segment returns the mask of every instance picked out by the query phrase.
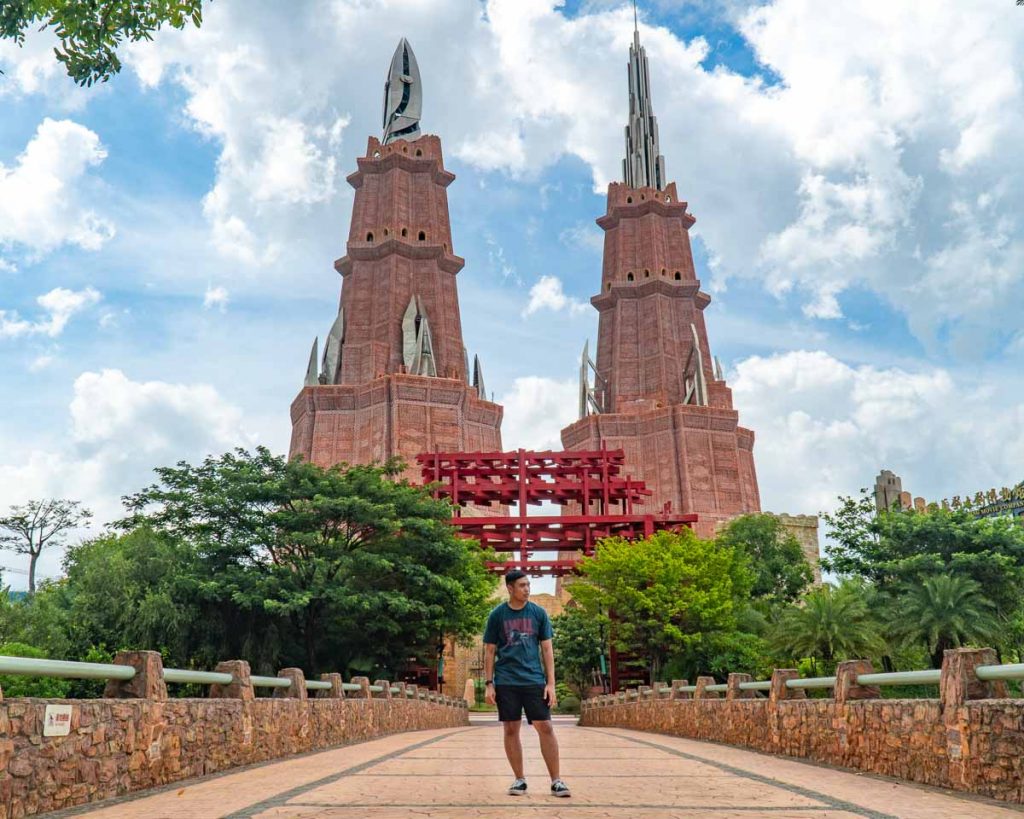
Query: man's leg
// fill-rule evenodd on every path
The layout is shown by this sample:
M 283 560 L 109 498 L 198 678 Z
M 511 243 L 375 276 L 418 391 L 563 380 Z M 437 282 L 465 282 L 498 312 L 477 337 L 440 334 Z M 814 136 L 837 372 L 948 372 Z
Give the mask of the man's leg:
M 502 722 L 505 753 L 516 778 L 524 779 L 523 760 L 523 754 L 520 736 L 521 720 Z
M 532 723 L 539 736 L 541 751 L 552 781 L 559 778 L 559 749 L 551 720 L 536 720 Z

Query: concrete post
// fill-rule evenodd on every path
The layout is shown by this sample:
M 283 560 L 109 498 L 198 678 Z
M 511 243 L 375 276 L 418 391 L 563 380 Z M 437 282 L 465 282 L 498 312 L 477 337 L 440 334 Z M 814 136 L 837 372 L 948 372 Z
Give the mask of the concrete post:
M 800 678 L 800 672 L 795 669 L 774 669 L 771 680 L 771 685 L 769 697 L 772 707 L 777 702 L 783 700 L 806 699 L 806 691 L 803 689 L 788 689 L 785 684 L 787 680 Z
M 417 685 L 413 684 L 409 684 L 406 686 L 406 690 L 408 693 L 408 699 L 414 700 L 418 700 L 418 689 Z
M 376 680 L 373 685 L 383 688 L 383 690 L 375 696 L 380 699 L 390 700 L 392 697 L 390 689 L 391 687 L 390 681 L 386 680 Z
M 696 683 L 696 689 L 694 696 L 694 700 L 711 699 L 716 699 L 720 697 L 719 692 L 708 692 L 706 689 L 707 686 L 716 684 L 714 678 L 710 676 L 698 676 Z
M 653 688 L 650 686 L 643 685 L 639 687 L 639 698 L 643 700 L 651 699 L 653 696 Z
M 630 688 L 625 692 L 626 696 L 626 701 L 631 702 L 638 701 L 640 695 L 638 689 L 634 688 Z
M 308 693 L 305 682 L 304 672 L 299 668 L 286 668 L 278 671 L 277 676 L 290 679 L 290 685 L 286 688 L 273 688 L 273 698 L 290 698 L 304 700 L 308 699 Z
M 873 673 L 874 669 L 870 661 L 866 660 L 847 660 L 839 663 L 836 670 L 836 683 L 833 694 L 836 704 L 842 704 L 849 700 L 881 698 L 881 692 L 879 687 L 858 685 L 856 679 L 858 675 Z
M 167 690 L 163 675 L 162 657 L 158 651 L 118 651 L 114 659 L 113 664 L 131 666 L 136 670 L 135 676 L 129 680 L 107 680 L 104 691 L 103 698 L 137 698 L 155 700 L 167 700 Z
M 406 683 L 402 682 L 399 682 L 394 684 L 399 690 L 398 694 L 394 695 L 395 698 L 404 701 L 406 698 L 405 694 L 406 688 Z
M 242 660 L 230 660 L 218 663 L 214 670 L 221 673 L 230 673 L 233 678 L 233 682 L 227 685 L 213 684 L 210 689 L 209 698 L 230 698 L 251 701 L 256 697 L 251 681 L 251 674 L 249 662 Z
M 369 690 L 370 683 L 367 677 L 363 676 L 352 677 L 351 683 L 361 686 L 360 690 L 352 693 L 351 697 L 358 699 L 371 699 L 371 693 Z
M 680 688 L 688 685 L 688 680 L 684 679 L 672 679 L 672 690 L 670 696 L 671 701 L 672 700 L 690 699 L 692 694 L 678 690 Z
M 729 673 L 727 680 L 728 688 L 726 694 L 726 700 L 747 699 L 752 699 L 756 697 L 756 691 L 748 690 L 743 690 L 739 688 L 740 683 L 745 682 L 752 682 L 753 678 L 751 675 L 742 673 Z

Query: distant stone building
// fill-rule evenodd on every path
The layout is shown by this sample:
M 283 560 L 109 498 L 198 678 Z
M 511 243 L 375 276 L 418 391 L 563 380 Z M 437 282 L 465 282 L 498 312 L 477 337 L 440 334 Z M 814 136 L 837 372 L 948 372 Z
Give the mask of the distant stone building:
M 820 564 L 819 519 L 817 515 L 797 515 L 766 513 L 771 514 L 778 519 L 786 533 L 793 535 L 800 544 L 804 557 L 812 569 L 814 577 L 814 585 L 818 586 L 822 583 Z

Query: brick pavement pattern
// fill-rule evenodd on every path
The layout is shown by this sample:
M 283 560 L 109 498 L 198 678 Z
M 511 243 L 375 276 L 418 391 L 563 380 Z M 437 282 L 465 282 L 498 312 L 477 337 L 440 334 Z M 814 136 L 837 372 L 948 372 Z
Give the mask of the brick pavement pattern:
M 549 794 L 547 777 L 534 733 L 524 728 L 525 765 L 531 791 L 518 798 L 504 792 L 512 779 L 503 753 L 500 727 L 489 718 L 470 727 L 406 733 L 189 782 L 105 805 L 74 809 L 53 816 L 85 815 L 105 819 L 199 819 L 217 817 L 268 819 L 422 817 L 581 817 L 686 817 L 798 819 L 904 818 L 919 819 L 1022 817 L 1022 810 L 984 800 L 708 743 L 629 730 L 584 728 L 556 719 L 564 777 L 573 789 L 572 799 L 556 799 Z

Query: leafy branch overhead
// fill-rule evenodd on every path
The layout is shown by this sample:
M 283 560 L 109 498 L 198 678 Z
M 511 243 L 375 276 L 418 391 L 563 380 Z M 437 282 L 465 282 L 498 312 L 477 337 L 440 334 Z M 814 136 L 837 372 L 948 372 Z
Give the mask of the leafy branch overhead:
M 97 82 L 106 82 L 123 67 L 116 51 L 123 41 L 153 40 L 152 34 L 166 25 L 176 29 L 184 29 L 190 22 L 198 28 L 202 22 L 202 0 L 4 0 L 0 5 L 0 39 L 10 39 L 22 46 L 29 28 L 52 29 L 61 44 L 54 49 L 56 59 L 65 65 L 68 75 L 79 85 L 90 86 Z

